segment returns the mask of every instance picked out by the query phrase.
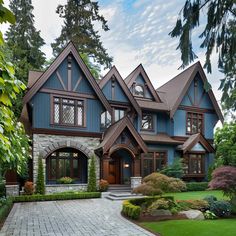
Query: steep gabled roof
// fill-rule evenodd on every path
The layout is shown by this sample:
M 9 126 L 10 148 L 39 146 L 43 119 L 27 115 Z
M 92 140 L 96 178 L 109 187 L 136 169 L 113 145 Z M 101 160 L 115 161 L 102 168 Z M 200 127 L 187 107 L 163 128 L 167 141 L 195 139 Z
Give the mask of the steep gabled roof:
M 136 130 L 129 118 L 126 115 L 125 117 L 115 123 L 109 127 L 106 131 L 104 135 L 103 140 L 100 144 L 96 150 L 102 149 L 104 151 L 102 152 L 107 152 L 117 139 L 125 128 L 127 128 L 130 132 L 143 151 L 146 153 L 147 151 L 148 150 L 146 145 L 143 140 L 139 134 Z
M 161 92 L 166 94 L 166 99 L 170 109 L 170 116 L 173 117 L 175 112 L 180 104 L 186 93 L 191 83 L 195 77 L 198 72 L 204 84 L 205 83 L 207 82 L 207 79 L 200 62 L 197 62 L 166 83 L 157 89 L 157 93 Z M 224 120 L 222 113 L 214 95 L 211 89 L 207 92 L 210 98 L 216 112 L 222 123 Z
M 96 94 L 106 109 L 111 113 L 112 111 L 111 107 L 109 103 L 104 95 L 101 90 L 95 79 L 86 65 L 83 61 L 73 43 L 71 41 L 57 57 L 54 61 L 44 73 L 38 79 L 29 90 L 26 94 L 23 99 L 24 104 L 25 104 L 29 101 L 43 85 L 49 78 L 52 74 L 58 67 L 69 54 L 71 53 L 74 57 L 88 81 L 94 90 Z
M 42 71 L 30 70 L 28 74 L 28 82 L 27 87 L 28 89 L 32 87 L 33 86 L 36 81 L 37 83 L 37 81 L 44 72 Z
M 182 150 L 184 154 L 185 153 L 188 151 L 192 151 L 190 150 L 198 143 L 200 143 L 206 150 L 206 151 L 210 152 L 210 153 L 215 151 L 211 144 L 204 138 L 202 134 L 199 133 L 191 135 L 186 141 L 185 141 L 183 145 L 181 145 L 178 149 Z
M 100 80 L 99 85 L 101 89 L 105 86 L 108 81 L 114 76 L 128 98 L 130 102 L 133 106 L 139 115 L 141 116 L 142 113 L 140 108 L 138 104 L 134 98 L 126 84 L 121 76 L 119 72 L 115 66 L 113 66 L 105 76 Z
M 161 102 L 161 100 L 154 88 L 147 74 L 142 65 L 141 63 L 138 67 L 137 67 L 126 77 L 125 82 L 127 85 L 129 89 L 130 89 L 132 85 L 135 81 L 139 74 L 141 74 L 147 85 L 147 86 L 149 89 L 156 102 Z

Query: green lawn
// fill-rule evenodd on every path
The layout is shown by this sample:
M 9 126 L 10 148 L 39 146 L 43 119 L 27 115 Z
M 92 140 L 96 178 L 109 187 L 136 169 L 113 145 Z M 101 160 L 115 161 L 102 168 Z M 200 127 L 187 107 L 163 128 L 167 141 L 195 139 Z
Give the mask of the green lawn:
M 227 199 L 223 194 L 221 191 L 196 191 L 192 192 L 187 192 L 173 193 L 169 193 L 164 195 L 170 196 L 174 196 L 174 199 L 177 200 L 183 200 L 198 199 L 202 199 L 206 196 L 209 195 L 213 195 L 217 197 L 217 199 Z
M 236 235 L 236 219 L 225 219 L 221 220 L 206 220 L 202 221 L 184 220 L 176 220 L 157 222 L 149 222 L 141 223 L 141 227 L 142 226 L 153 231 L 154 232 L 159 233 L 163 236 L 223 236 L 232 236 Z

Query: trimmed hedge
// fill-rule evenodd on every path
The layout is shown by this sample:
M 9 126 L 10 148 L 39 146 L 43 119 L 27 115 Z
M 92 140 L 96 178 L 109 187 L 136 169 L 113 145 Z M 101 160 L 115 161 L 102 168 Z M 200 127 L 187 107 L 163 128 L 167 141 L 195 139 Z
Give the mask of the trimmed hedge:
M 5 183 L 4 183 L 0 181 L 0 197 L 4 197 L 6 194 L 6 192 Z
M 141 206 L 143 206 L 145 205 L 146 207 L 156 200 L 161 198 L 174 201 L 174 197 L 172 196 L 153 196 L 155 197 L 151 197 L 137 198 L 129 200 L 125 200 L 122 205 L 122 213 L 126 216 L 130 218 L 135 220 L 139 219 L 141 212 Z
M 8 215 L 13 205 L 13 203 L 12 199 L 8 198 L 6 201 L 6 203 L 2 206 L 0 208 L 0 222 L 3 222 L 4 220 Z
M 208 182 L 186 182 L 187 191 L 204 191 L 208 189 Z
M 26 202 L 43 201 L 47 201 L 64 200 L 83 199 L 95 198 L 99 198 L 101 197 L 101 193 L 99 192 L 78 192 L 76 193 L 59 193 L 47 195 L 24 195 L 12 197 L 11 198 L 13 202 Z

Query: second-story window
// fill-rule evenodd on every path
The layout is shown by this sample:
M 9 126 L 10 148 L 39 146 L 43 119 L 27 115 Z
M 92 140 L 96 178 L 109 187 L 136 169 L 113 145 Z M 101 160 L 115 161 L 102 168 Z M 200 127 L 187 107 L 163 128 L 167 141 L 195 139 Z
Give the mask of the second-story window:
M 103 129 L 108 128 L 111 124 L 111 116 L 109 112 L 107 111 L 102 113 L 101 114 L 101 129 Z
M 186 132 L 187 134 L 191 134 L 202 133 L 203 129 L 203 114 L 197 113 L 187 112 L 187 117 L 186 128 Z
M 57 97 L 53 97 L 53 107 L 54 111 L 53 114 L 53 118 L 54 124 L 68 125 L 75 126 L 85 126 L 84 121 L 84 101 L 80 100 Z
M 125 116 L 125 110 L 123 109 L 115 108 L 114 111 L 114 120 L 115 122 L 121 119 Z
M 152 114 L 147 113 L 143 113 L 142 115 L 142 119 L 141 128 L 143 130 L 153 130 L 153 118 Z

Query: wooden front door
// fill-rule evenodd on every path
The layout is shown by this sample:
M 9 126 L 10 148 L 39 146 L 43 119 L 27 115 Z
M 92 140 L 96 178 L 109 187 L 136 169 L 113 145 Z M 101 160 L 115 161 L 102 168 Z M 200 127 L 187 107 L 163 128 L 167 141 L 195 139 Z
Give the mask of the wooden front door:
M 119 159 L 115 158 L 109 161 L 108 170 L 108 180 L 109 184 L 120 184 L 120 163 Z

